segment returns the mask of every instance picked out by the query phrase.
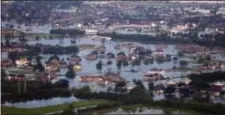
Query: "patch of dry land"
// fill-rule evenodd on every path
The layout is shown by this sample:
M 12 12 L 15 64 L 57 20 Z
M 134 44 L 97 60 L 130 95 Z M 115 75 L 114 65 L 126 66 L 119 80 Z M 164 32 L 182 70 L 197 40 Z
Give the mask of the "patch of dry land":
M 38 36 L 41 38 L 49 38 L 50 34 L 53 38 L 58 37 L 62 36 L 60 35 L 54 34 L 42 33 L 29 33 L 25 34 L 29 37 L 30 37 L 34 39 Z
M 82 45 L 77 45 L 77 47 L 81 50 L 94 49 L 95 47 L 95 45 L 91 44 L 80 44 Z
M 164 70 L 167 72 L 175 72 L 173 71 L 179 72 L 192 71 L 194 69 L 190 68 L 178 67 L 176 69 L 170 68 Z

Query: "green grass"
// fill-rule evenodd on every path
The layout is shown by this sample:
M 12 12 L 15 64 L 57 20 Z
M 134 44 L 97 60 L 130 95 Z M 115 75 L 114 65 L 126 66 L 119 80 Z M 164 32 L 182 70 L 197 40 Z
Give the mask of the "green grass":
M 26 108 L 19 108 L 11 107 L 1 106 L 1 111 L 2 115 L 36 115 L 52 112 L 63 110 L 64 110 L 68 108 L 70 104 L 73 104 L 74 108 L 84 107 L 87 106 L 102 105 L 110 103 L 114 103 L 113 101 L 101 100 L 90 100 L 88 101 L 82 101 L 71 103 L 60 104 L 58 105 L 44 107 L 34 108 L 24 109 Z
M 93 49 L 95 48 L 95 45 L 89 44 L 80 44 L 82 45 L 77 45 L 77 46 L 80 50 Z
M 113 108 L 106 109 L 96 110 L 95 110 L 90 113 L 104 114 L 110 112 L 119 110 L 117 109 L 120 108 L 124 111 L 128 113 L 132 112 L 133 110 L 133 112 L 137 111 L 137 108 L 142 108 L 143 110 L 148 109 L 159 109 L 166 110 L 172 112 L 177 112 L 175 111 L 184 112 L 188 114 L 189 113 L 198 113 L 195 111 L 184 109 L 179 109 L 179 110 L 175 108 L 165 107 L 158 106 L 146 105 L 139 104 L 135 104 L 133 105 L 125 105 Z M 146 109 L 143 109 L 144 108 Z
M 186 68 L 180 67 L 178 67 L 174 70 L 173 68 L 165 69 L 166 72 L 171 72 L 175 71 L 182 72 L 195 70 L 193 68 L 189 68 L 185 67 Z
M 133 105 L 121 106 L 121 110 L 122 109 L 125 111 L 135 110 L 134 111 L 138 108 L 140 108 L 144 107 L 144 106 L 140 104 L 137 104 Z
M 49 38 L 50 35 L 52 35 L 53 39 L 55 37 L 59 37 L 60 35 L 55 34 L 41 33 L 27 33 L 27 36 L 32 38 L 36 38 L 36 36 L 39 36 L 41 38 L 46 38 L 44 37 Z

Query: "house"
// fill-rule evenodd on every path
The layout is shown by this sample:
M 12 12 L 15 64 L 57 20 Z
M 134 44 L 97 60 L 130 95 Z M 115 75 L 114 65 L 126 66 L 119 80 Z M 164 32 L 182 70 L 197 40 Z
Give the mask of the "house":
M 2 28 L 1 31 L 1 37 L 4 37 L 2 36 L 6 37 L 7 35 L 11 37 L 17 37 L 22 35 L 24 33 L 22 32 L 14 29 L 6 28 Z

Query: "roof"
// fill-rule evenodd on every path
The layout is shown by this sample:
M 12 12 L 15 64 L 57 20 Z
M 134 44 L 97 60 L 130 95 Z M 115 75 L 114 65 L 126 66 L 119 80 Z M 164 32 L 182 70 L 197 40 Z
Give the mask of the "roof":
M 15 29 L 7 28 L 1 28 L 1 33 L 2 35 L 11 34 L 12 35 L 13 34 L 14 35 L 19 33 L 23 33 L 20 31 Z

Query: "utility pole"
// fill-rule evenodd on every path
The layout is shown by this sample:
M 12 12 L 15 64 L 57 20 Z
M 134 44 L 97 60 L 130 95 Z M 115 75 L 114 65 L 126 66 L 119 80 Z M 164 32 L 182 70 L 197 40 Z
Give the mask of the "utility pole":
M 18 80 L 18 93 L 20 93 L 20 80 Z
M 26 92 L 26 79 L 24 79 L 24 92 Z

